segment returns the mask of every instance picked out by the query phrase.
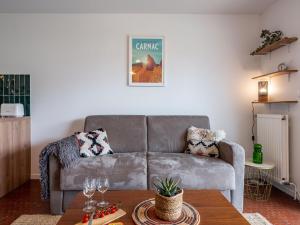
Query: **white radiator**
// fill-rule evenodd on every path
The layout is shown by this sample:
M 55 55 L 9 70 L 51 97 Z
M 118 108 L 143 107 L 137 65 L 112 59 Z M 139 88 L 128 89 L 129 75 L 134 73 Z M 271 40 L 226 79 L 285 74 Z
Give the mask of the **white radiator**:
M 289 181 L 289 150 L 288 135 L 289 137 L 288 130 L 288 115 L 270 114 L 257 114 L 257 142 L 263 146 L 263 153 L 264 161 L 274 163 L 275 167 L 273 175 L 273 181 L 278 182 L 282 180 Z

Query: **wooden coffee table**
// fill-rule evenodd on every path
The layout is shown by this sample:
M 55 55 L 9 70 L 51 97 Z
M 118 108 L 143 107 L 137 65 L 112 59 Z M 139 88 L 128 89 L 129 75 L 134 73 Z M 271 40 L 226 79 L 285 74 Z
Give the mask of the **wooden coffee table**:
M 201 225 L 250 225 L 243 217 L 226 199 L 219 191 L 213 190 L 185 190 L 183 197 L 186 202 L 194 206 L 199 211 L 201 218 Z M 134 225 L 131 215 L 136 205 L 145 200 L 154 197 L 154 192 L 146 190 L 140 190 L 136 191 L 110 191 L 105 194 L 105 199 L 113 203 L 121 202 L 122 204 L 121 208 L 128 213 L 116 221 L 124 222 L 125 225 Z M 82 193 L 76 194 L 76 196 L 70 206 L 60 220 L 57 225 L 73 225 L 81 221 L 83 213 L 82 209 L 85 201 L 86 200 Z M 94 195 L 94 199 L 100 199 L 100 194 L 98 193 Z

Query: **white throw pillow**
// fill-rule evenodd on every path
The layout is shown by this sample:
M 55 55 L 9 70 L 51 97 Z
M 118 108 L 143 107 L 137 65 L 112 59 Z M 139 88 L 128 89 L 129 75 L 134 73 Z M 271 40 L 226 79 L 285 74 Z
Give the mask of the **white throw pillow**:
M 217 158 L 219 157 L 218 142 L 225 138 L 226 134 L 223 130 L 214 131 L 208 130 L 210 129 L 196 128 L 198 127 L 190 126 L 192 127 L 188 128 L 187 141 L 188 148 L 185 153 L 197 154 L 197 155 L 214 157 Z
M 80 149 L 80 156 L 83 157 L 92 157 L 100 155 L 113 154 L 113 152 L 109 144 L 107 135 L 106 131 L 102 128 L 93 131 L 87 132 L 80 132 L 76 133 L 76 135 Z

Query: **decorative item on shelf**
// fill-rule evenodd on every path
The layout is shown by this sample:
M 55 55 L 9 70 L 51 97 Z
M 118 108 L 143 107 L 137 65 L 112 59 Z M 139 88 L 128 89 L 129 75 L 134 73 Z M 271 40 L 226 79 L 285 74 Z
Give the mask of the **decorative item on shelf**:
M 163 220 L 168 221 L 175 221 L 180 217 L 182 213 L 183 195 L 183 191 L 179 186 L 180 179 L 168 178 L 168 177 L 164 179 L 158 178 L 156 182 L 153 182 L 154 185 L 156 189 L 155 202 L 155 213 L 157 217 Z
M 262 49 L 268 45 L 270 45 L 277 41 L 281 40 L 283 36 L 283 32 L 278 30 L 279 31 L 274 31 L 272 32 L 266 29 L 262 30 L 260 37 L 262 39 L 262 43 L 261 44 L 256 50 L 251 53 L 251 55 L 256 55 L 254 54 L 258 52 Z
M 268 81 L 259 81 L 258 84 L 258 102 L 268 102 Z
M 284 71 L 288 70 L 288 66 L 284 63 L 280 63 L 278 66 L 278 71 Z
M 262 145 L 260 144 L 254 144 L 253 159 L 253 163 L 260 164 L 264 163 L 263 162 L 263 158 Z
M 266 29 L 262 30 L 260 37 L 261 38 L 263 39 L 262 44 L 263 46 L 267 46 L 266 45 L 274 43 L 276 41 L 280 40 L 282 38 L 283 34 L 283 32 L 278 30 L 279 31 L 274 31 L 272 32 Z
M 4 103 L 7 104 L 18 104 L 11 107 L 13 107 L 15 109 L 22 110 L 19 104 L 22 104 L 24 108 L 24 115 L 26 116 L 30 116 L 30 95 L 31 97 L 30 88 L 30 75 L 28 74 L 22 75 L 24 74 L 1 74 L 0 77 L 0 105 Z

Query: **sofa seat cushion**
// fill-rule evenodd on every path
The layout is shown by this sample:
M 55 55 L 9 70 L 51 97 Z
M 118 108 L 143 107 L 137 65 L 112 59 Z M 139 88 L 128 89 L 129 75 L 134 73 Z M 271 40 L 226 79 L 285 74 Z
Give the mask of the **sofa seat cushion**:
M 165 153 L 149 152 L 148 155 L 148 183 L 152 185 L 153 178 L 157 176 L 179 176 L 181 179 L 183 188 L 192 189 L 207 189 L 230 190 L 235 190 L 235 175 L 233 167 L 231 165 L 220 159 L 201 156 L 189 154 L 179 153 Z
M 85 158 L 81 158 L 76 166 L 68 168 L 61 169 L 60 184 L 62 190 L 82 190 L 84 178 L 88 176 L 96 177 L 102 174 L 108 175 L 110 182 L 110 190 L 129 189 L 147 189 L 147 168 L 146 153 L 140 152 L 135 152 L 133 153 L 117 153 L 110 155 L 104 155 L 100 157 Z

